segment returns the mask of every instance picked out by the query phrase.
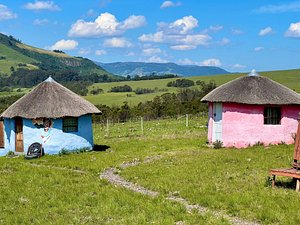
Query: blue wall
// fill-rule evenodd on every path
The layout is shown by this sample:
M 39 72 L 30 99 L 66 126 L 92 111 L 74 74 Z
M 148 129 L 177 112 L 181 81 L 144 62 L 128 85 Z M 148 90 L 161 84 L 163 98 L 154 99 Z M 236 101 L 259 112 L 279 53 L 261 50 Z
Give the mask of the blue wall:
M 56 154 L 64 148 L 68 150 L 73 150 L 85 147 L 86 148 L 92 149 L 93 147 L 92 119 L 91 115 L 85 115 L 78 118 L 78 132 L 66 133 L 62 131 L 62 125 L 63 119 L 51 119 L 53 123 L 53 127 L 51 129 L 51 135 L 50 140 L 43 146 L 46 154 Z M 33 143 L 36 142 L 42 143 L 41 133 L 43 130 L 43 128 L 36 128 L 30 119 L 23 119 L 23 131 L 24 153 L 26 154 L 29 146 Z M 5 133 L 5 149 L 0 151 L 0 155 L 5 155 L 9 150 L 15 151 L 15 144 L 14 119 L 4 119 Z M 9 136 L 11 138 L 6 138 Z
M 5 148 L 0 148 L 0 156 L 4 156 L 5 155 L 10 151 L 15 151 L 15 124 L 14 119 L 4 119 L 4 132 Z

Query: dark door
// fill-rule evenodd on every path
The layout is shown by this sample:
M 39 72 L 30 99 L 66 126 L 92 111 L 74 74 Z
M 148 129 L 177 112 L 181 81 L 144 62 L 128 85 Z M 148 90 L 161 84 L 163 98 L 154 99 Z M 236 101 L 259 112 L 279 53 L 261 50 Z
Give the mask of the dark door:
M 15 119 L 15 124 L 16 140 L 15 144 L 16 152 L 21 152 L 25 151 L 23 149 L 23 123 L 22 118 L 18 118 L 20 117 L 16 118 Z

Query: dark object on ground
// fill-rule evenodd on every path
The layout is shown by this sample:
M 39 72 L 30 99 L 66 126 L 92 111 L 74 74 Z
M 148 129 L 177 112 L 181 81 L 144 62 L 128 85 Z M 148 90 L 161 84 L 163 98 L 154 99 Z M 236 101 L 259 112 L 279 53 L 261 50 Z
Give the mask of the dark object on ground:
M 40 157 L 44 155 L 44 149 L 43 149 L 41 144 L 37 142 L 36 142 L 32 144 L 31 144 L 28 149 L 27 154 L 25 157 L 27 159 L 39 158 Z
M 94 151 L 105 151 L 110 148 L 110 146 L 104 145 L 94 145 L 93 150 Z

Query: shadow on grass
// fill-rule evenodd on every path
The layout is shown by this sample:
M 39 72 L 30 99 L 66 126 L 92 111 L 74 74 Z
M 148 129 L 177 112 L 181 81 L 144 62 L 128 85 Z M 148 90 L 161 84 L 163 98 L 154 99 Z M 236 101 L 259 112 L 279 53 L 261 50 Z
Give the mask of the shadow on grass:
M 95 144 L 93 148 L 93 151 L 105 151 L 110 148 L 110 146 L 104 145 L 99 145 Z
M 291 189 L 295 190 L 296 186 L 296 180 L 290 179 L 292 180 L 282 181 L 276 181 L 275 183 L 275 187 L 280 188 Z

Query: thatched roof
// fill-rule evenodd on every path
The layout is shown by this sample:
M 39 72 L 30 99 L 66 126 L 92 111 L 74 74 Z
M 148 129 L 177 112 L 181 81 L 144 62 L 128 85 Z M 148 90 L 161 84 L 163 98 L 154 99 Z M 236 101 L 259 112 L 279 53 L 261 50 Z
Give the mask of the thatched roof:
M 237 103 L 250 104 L 263 105 L 267 104 L 282 105 L 300 105 L 300 95 L 294 91 L 266 77 L 259 76 L 258 74 L 252 72 L 247 76 L 243 76 L 236 79 L 220 86 L 209 93 L 200 100 L 203 102 L 226 102 Z
M 0 117 L 9 118 L 19 117 L 31 119 L 40 118 L 59 118 L 67 116 L 78 117 L 82 115 L 96 113 L 101 113 L 94 105 L 63 86 L 55 81 L 50 77 L 48 79 L 41 83 L 32 90 L 17 101 L 13 104 L 6 110 L 2 113 Z

